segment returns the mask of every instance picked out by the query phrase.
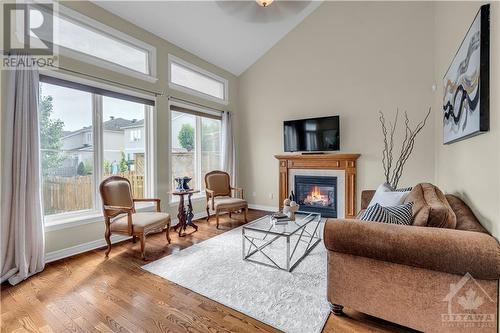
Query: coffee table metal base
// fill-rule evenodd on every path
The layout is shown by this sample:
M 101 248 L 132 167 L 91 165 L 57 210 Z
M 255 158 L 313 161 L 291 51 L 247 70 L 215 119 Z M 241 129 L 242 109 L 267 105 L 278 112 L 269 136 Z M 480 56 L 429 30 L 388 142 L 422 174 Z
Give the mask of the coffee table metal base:
M 264 231 L 258 231 L 252 230 L 250 236 L 243 227 L 242 231 L 242 254 L 243 260 L 278 269 L 290 272 L 312 251 L 321 240 L 318 234 L 318 229 L 320 222 L 318 221 L 315 226 L 313 232 L 308 232 L 304 226 L 299 234 L 289 235 L 276 235 L 267 233 Z M 286 238 L 286 265 L 280 265 L 265 252 L 266 248 L 280 238 Z M 302 253 L 297 252 L 300 242 L 307 244 L 304 250 L 300 250 Z M 265 261 L 254 259 L 254 258 L 259 252 Z M 263 239 L 252 235 L 253 234 L 263 234 Z M 293 257 L 299 255 L 301 256 L 293 263 Z M 298 238 L 291 244 L 291 237 Z M 249 245 L 248 251 L 246 248 L 247 242 Z M 269 230 L 271 230 L 272 226 L 271 224 Z

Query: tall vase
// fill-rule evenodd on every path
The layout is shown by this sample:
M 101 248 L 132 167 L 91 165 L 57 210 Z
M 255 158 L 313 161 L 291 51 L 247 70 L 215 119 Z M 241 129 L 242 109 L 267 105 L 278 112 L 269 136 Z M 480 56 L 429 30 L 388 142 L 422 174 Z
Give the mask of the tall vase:
M 184 191 L 190 190 L 190 188 L 188 184 L 191 180 L 193 178 L 187 177 L 183 177 L 182 180 L 182 187 Z

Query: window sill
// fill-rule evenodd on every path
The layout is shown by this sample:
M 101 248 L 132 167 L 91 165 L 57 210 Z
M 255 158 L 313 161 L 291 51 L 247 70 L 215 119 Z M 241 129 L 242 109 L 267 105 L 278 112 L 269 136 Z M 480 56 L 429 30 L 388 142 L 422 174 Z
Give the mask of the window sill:
M 90 211 L 92 212 L 83 213 L 76 215 L 63 216 L 46 218 L 45 221 L 44 228 L 46 232 L 64 229 L 83 225 L 100 222 L 104 223 L 103 218 L 103 214 L 100 212 Z M 136 210 L 140 212 L 143 211 L 150 211 L 156 207 L 156 204 L 146 203 L 142 203 L 140 204 L 136 204 Z

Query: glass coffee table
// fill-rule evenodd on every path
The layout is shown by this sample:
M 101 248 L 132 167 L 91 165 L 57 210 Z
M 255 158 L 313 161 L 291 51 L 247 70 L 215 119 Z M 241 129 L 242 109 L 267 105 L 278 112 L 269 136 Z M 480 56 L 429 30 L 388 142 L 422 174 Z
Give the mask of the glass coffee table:
M 316 213 L 302 212 L 296 212 L 296 221 L 290 221 L 283 225 L 273 225 L 270 214 L 243 226 L 242 231 L 242 255 L 244 260 L 291 272 L 313 249 L 321 240 L 321 214 Z

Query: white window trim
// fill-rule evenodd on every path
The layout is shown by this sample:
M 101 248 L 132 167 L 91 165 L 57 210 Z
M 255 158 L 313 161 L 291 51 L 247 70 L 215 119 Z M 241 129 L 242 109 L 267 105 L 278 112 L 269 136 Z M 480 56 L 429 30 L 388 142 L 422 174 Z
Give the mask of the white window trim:
M 145 99 L 154 100 L 156 97 L 153 95 L 143 93 L 132 90 L 133 89 L 124 88 L 110 84 L 97 81 L 96 80 L 88 79 L 71 74 L 68 74 L 61 71 L 55 70 L 44 70 L 42 74 L 48 76 L 60 79 L 74 82 L 103 89 L 136 97 Z
M 103 221 L 103 215 L 100 209 L 101 201 L 97 188 L 102 178 L 102 162 L 103 158 L 102 133 L 102 96 L 92 95 L 93 108 L 92 112 L 93 122 L 93 135 L 94 147 L 97 151 L 94 155 L 94 161 L 93 186 L 96 190 L 94 194 L 94 198 L 95 207 L 91 209 L 43 216 L 45 231 L 57 230 L 75 226 L 82 225 L 99 221 Z M 148 181 L 145 182 L 145 194 L 151 196 L 156 197 L 156 187 L 157 175 L 155 166 L 156 164 L 156 129 L 154 126 L 157 116 L 155 111 L 155 107 L 145 105 L 145 120 L 144 125 L 146 129 L 145 152 L 148 157 L 145 160 L 145 176 Z M 155 99 L 152 96 L 131 91 L 106 84 L 100 83 L 55 71 L 47 70 L 43 74 L 49 76 L 82 84 L 98 87 L 112 91 L 146 99 Z M 147 210 L 155 205 L 143 202 L 136 205 L 138 211 Z M 40 182 L 40 190 L 43 185 Z
M 194 106 L 194 105 L 171 99 L 168 104 L 169 118 L 169 132 L 171 131 L 172 125 L 172 121 L 171 114 L 172 116 L 171 106 L 174 105 L 181 107 L 187 108 L 204 113 L 208 115 L 215 115 L 220 116 L 221 112 L 199 106 Z M 169 165 L 168 176 L 170 187 L 172 183 L 172 140 L 170 134 L 169 139 L 168 149 Z M 201 150 L 198 150 L 195 155 L 196 170 L 197 176 L 200 180 L 200 182 L 205 180 L 201 176 Z M 201 182 L 200 185 L 200 192 L 195 194 L 191 197 L 191 201 L 193 202 L 206 201 L 206 192 L 201 190 Z M 169 194 L 169 203 L 170 207 L 178 206 L 179 198 L 175 195 Z M 201 135 L 198 135 L 197 130 L 199 121 L 201 124 L 201 120 L 197 115 L 196 120 L 197 124 L 196 133 L 196 147 L 201 147 Z M 173 191 L 174 187 L 169 190 Z M 222 140 L 222 134 L 220 139 Z M 221 146 L 222 148 L 222 141 Z
M 228 80 L 204 69 L 195 65 L 185 61 L 169 53 L 168 58 L 168 76 L 169 88 L 179 91 L 202 98 L 211 101 L 226 105 L 229 103 L 228 96 Z M 174 63 L 210 78 L 219 82 L 224 85 L 224 100 L 201 92 L 184 86 L 173 83 L 171 79 L 171 64 Z
M 131 36 L 97 21 L 69 8 L 59 4 L 58 9 L 54 14 L 86 28 L 128 45 L 137 49 L 148 52 L 148 59 L 149 75 L 112 62 L 84 53 L 57 45 L 60 54 L 64 56 L 104 68 L 129 76 L 133 77 L 153 83 L 158 81 L 157 74 L 157 54 L 155 47 Z

